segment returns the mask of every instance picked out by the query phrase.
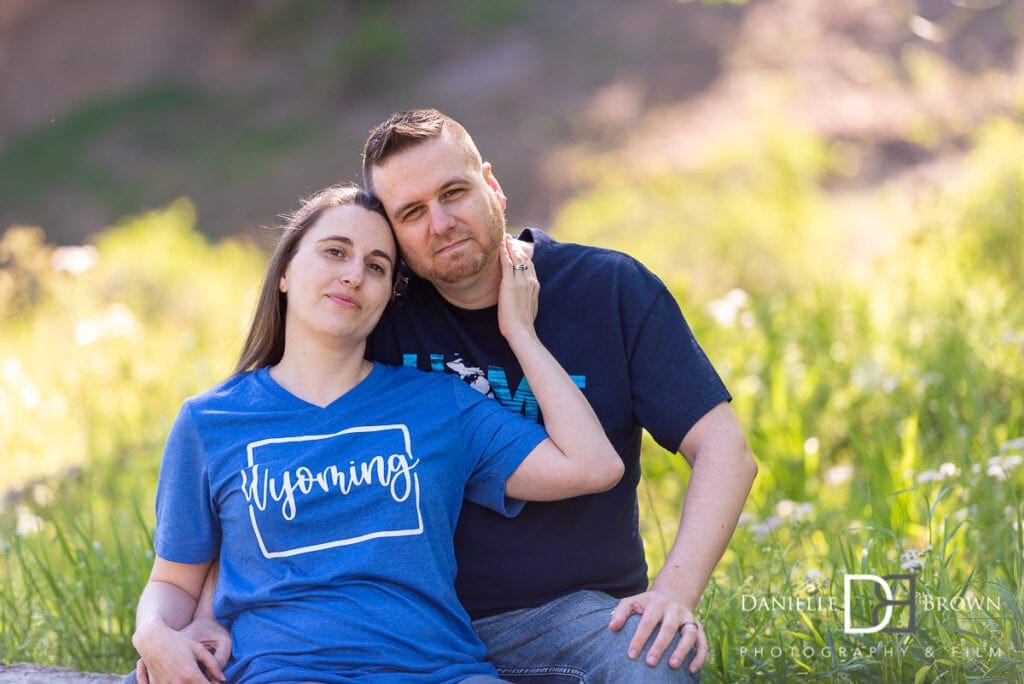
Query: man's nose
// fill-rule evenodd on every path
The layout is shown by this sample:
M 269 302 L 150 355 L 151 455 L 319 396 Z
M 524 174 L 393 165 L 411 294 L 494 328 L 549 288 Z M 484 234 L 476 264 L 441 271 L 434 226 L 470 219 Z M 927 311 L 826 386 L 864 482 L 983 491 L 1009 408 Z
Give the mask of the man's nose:
M 455 224 L 454 216 L 439 202 L 432 202 L 428 207 L 430 222 L 429 227 L 431 232 L 438 235 L 446 232 L 452 228 Z

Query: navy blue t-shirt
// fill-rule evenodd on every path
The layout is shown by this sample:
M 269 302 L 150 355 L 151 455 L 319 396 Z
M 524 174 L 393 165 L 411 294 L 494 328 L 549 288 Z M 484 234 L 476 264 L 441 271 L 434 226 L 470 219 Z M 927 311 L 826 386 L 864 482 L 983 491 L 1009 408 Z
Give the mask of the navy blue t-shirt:
M 473 618 L 542 604 L 580 589 L 596 589 L 621 597 L 647 589 L 647 570 L 639 527 L 636 489 L 640 479 L 639 455 L 642 429 L 647 429 L 661 446 L 675 452 L 694 423 L 730 395 L 694 337 L 675 300 L 661 281 L 640 263 L 621 252 L 554 241 L 542 231 L 528 227 L 519 238 L 535 244 L 533 260 L 541 286 L 536 329 L 541 340 L 580 387 L 626 465 L 622 481 L 608 492 L 549 503 L 530 502 L 516 519 L 511 520 L 467 501 L 455 534 L 458 596 Z M 473 387 L 543 425 L 537 402 L 497 324 L 497 306 L 476 310 L 461 309 L 446 302 L 429 281 L 411 275 L 405 294 L 389 306 L 367 345 L 369 359 L 458 375 Z

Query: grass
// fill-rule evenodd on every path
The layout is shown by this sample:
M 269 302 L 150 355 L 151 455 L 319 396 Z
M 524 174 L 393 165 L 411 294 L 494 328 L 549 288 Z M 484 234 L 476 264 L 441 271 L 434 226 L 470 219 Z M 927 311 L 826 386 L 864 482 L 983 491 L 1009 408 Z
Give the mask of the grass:
M 799 131 L 779 130 L 759 148 L 723 146 L 697 170 L 622 183 L 613 174 L 567 206 L 553 229 L 560 237 L 623 249 L 644 259 L 670 284 L 703 345 L 727 382 L 762 469 L 743 518 L 699 608 L 712 642 L 706 681 L 1021 681 L 1024 676 L 1024 309 L 1018 290 L 1024 266 L 1024 134 L 1018 125 L 996 120 L 978 134 L 961 176 L 936 191 L 930 201 L 861 199 L 893 226 L 894 246 L 857 262 L 846 257 L 850 207 L 825 190 L 835 162 L 829 147 Z M 211 245 L 195 231 L 192 208 L 184 202 L 121 223 L 97 237 L 92 267 L 73 274 L 36 231 L 9 231 L 0 242 L 0 452 L 5 454 L 0 489 L 17 491 L 0 509 L 0 650 L 6 658 L 125 672 L 135 663 L 129 641 L 132 611 L 150 564 L 151 504 L 162 441 L 181 399 L 216 382 L 229 370 L 247 320 L 263 258 L 251 245 L 230 241 Z M 852 634 L 843 629 L 846 574 L 911 574 L 917 594 L 914 628 L 910 634 Z M 642 522 L 651 567 L 657 569 L 672 541 L 689 474 L 683 460 L 646 442 L 641 492 Z M 854 624 L 870 625 L 874 603 L 870 585 L 856 585 L 849 596 Z M 908 608 L 896 607 L 891 626 L 911 626 Z

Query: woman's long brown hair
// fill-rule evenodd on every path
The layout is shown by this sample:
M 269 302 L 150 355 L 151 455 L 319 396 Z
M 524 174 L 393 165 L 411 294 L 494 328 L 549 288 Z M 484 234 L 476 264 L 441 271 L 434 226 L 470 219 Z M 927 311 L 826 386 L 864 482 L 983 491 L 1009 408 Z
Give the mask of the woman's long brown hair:
M 325 188 L 302 202 L 298 210 L 286 218 L 280 237 L 267 269 L 261 288 L 254 315 L 244 346 L 232 375 L 278 363 L 283 356 L 285 341 L 285 321 L 287 313 L 287 296 L 279 290 L 279 283 L 295 253 L 305 230 L 314 224 L 327 209 L 351 204 L 379 214 L 387 221 L 387 217 L 379 200 L 353 184 L 343 184 Z M 397 278 L 397 263 L 393 274 Z

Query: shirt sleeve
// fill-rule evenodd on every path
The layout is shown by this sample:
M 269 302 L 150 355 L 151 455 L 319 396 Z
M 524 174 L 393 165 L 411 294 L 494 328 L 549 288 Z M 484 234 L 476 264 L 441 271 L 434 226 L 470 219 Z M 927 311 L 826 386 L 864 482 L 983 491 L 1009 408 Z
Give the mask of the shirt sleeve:
M 180 411 L 166 443 L 159 476 L 156 498 L 156 525 L 154 537 L 155 553 L 161 558 L 178 563 L 200 563 L 209 561 L 216 557 L 219 551 L 221 536 L 219 521 L 212 503 L 205 454 L 189 404 L 187 401 Z
M 526 502 L 505 496 L 506 482 L 532 450 L 548 437 L 546 431 L 534 422 L 506 408 L 496 401 L 467 386 L 461 380 L 453 380 L 456 402 L 459 410 L 463 447 L 468 459 L 465 498 L 508 517 L 513 517 L 520 512 Z
M 676 301 L 661 281 L 644 268 L 641 282 L 647 296 L 634 296 L 631 302 L 650 302 L 649 306 L 639 308 L 633 321 L 628 351 L 634 410 L 637 420 L 663 448 L 676 453 L 686 434 L 698 420 L 718 404 L 731 400 L 731 396 L 689 327 Z

